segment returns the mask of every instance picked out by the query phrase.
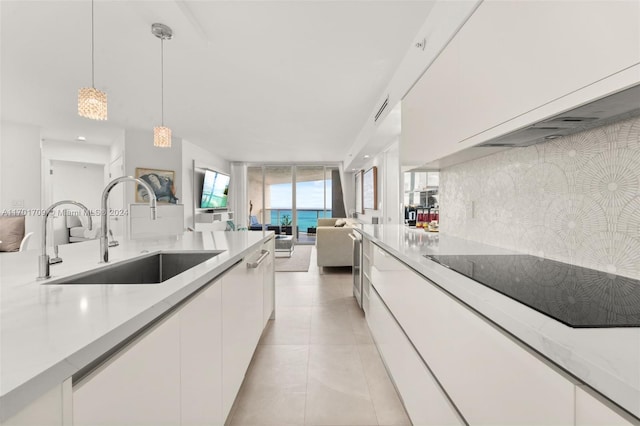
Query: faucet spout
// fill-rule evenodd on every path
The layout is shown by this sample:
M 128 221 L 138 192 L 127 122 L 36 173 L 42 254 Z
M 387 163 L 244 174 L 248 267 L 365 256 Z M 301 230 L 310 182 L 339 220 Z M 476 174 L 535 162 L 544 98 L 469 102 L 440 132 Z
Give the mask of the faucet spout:
M 156 221 L 157 215 L 157 201 L 155 193 L 148 183 L 141 179 L 130 176 L 122 176 L 114 179 L 106 185 L 102 193 L 101 210 L 101 220 L 100 255 L 100 263 L 106 263 L 109 261 L 108 242 L 108 220 L 109 214 L 107 207 L 108 198 L 111 191 L 117 184 L 128 181 L 137 183 L 145 188 L 149 196 L 149 205 L 151 212 L 151 219 Z
M 49 216 L 54 209 L 61 205 L 67 204 L 74 205 L 81 208 L 88 217 L 88 229 L 91 230 L 93 226 L 92 216 L 88 208 L 84 204 L 70 200 L 64 200 L 55 203 L 48 207 L 45 211 L 42 223 L 42 230 L 41 253 L 39 257 L 39 270 L 38 279 L 48 279 L 50 276 L 50 259 L 46 252 L 47 240 L 47 222 Z

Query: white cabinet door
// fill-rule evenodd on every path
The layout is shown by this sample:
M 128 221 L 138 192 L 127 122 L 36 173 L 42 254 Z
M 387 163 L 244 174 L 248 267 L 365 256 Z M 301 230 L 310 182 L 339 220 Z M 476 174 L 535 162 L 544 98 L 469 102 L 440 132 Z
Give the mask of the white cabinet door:
M 270 253 L 261 266 L 263 273 L 264 286 L 263 295 L 263 326 L 266 325 L 267 321 L 274 316 L 275 302 L 275 255 L 274 239 L 271 239 L 263 244 L 263 249 Z
M 222 404 L 222 287 L 220 279 L 209 284 L 207 288 L 187 303 L 179 312 L 180 322 L 181 380 L 180 384 L 181 394 L 181 418 L 183 426 L 196 425 L 223 425 Z
M 259 251 L 248 256 L 235 266 L 222 277 L 222 323 L 223 327 L 222 340 L 222 348 L 223 378 L 222 382 L 223 398 L 223 418 L 227 417 L 235 399 L 263 329 L 263 288 L 264 284 L 261 267 L 254 268 L 248 267 L 248 262 L 256 260 L 260 255 Z
M 631 421 L 627 420 L 603 403 L 599 401 L 584 390 L 580 386 L 576 386 L 576 426 L 628 426 L 632 425 Z
M 180 424 L 180 323 L 177 315 L 172 315 L 142 335 L 74 387 L 73 392 L 73 422 L 74 426 L 161 425 L 174 426 Z
M 635 0 L 610 1 L 519 1 L 485 0 L 456 36 L 460 41 L 461 80 L 457 84 L 466 101 L 461 103 L 460 116 L 464 122 L 465 138 L 476 134 L 640 62 L 640 3 Z
M 581 104 L 624 88 L 629 83 L 612 81 L 595 89 L 586 87 L 640 63 L 640 3 L 636 0 L 606 1 L 575 0 L 571 1 L 520 1 L 484 0 L 478 8 L 402 101 L 401 165 L 421 165 L 457 152 L 469 146 L 461 142 L 474 137 L 472 144 L 487 141 L 478 134 L 502 125 L 506 133 L 574 106 L 561 102 L 542 116 L 531 112 L 573 93 L 578 94 Z M 506 122 L 531 113 L 533 118 L 510 126 Z
M 427 159 L 435 159 L 440 158 L 458 149 L 457 144 L 466 134 L 465 128 L 467 117 L 460 117 L 460 107 L 462 95 L 460 88 L 461 72 L 459 52 L 459 40 L 454 39 L 428 69 L 402 101 L 402 126 L 400 156 L 402 165 L 424 164 Z
M 368 323 L 379 350 L 401 396 L 408 414 L 413 424 L 424 426 L 459 425 L 464 424 L 455 411 L 410 343 L 375 291 L 371 290 L 369 297 L 369 310 L 367 316 Z
M 65 426 L 72 425 L 72 419 L 68 418 L 72 409 L 71 394 L 71 379 L 67 379 L 61 384 L 57 385 L 52 389 L 34 401 L 7 420 L 0 423 L 3 426 Z
M 379 248 L 375 248 L 372 284 L 467 421 L 471 424 L 547 425 L 574 424 L 574 384 L 437 287 Z

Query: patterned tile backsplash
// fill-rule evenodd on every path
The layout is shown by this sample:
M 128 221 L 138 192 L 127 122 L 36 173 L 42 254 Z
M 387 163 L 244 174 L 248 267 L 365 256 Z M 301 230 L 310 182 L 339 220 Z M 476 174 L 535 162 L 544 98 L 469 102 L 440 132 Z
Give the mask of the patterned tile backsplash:
M 543 257 L 629 277 L 640 278 L 640 118 L 634 118 L 551 141 L 524 148 L 514 148 L 442 170 L 440 178 L 440 231 L 456 236 Z

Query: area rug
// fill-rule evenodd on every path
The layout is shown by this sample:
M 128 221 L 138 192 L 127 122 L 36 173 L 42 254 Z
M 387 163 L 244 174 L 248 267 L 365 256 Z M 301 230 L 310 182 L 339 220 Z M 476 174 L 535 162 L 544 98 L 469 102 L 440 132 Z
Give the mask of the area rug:
M 275 271 L 280 272 L 305 272 L 309 270 L 311 253 L 313 245 L 296 245 L 292 253 L 291 257 L 276 257 L 275 262 Z

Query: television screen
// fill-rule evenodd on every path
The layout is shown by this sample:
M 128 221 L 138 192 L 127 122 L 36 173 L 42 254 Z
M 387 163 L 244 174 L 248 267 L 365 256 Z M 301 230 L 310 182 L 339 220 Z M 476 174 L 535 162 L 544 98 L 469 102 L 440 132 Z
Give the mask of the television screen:
M 230 180 L 229 176 L 210 170 L 206 170 L 204 178 L 202 193 L 201 203 L 200 207 L 204 209 L 220 209 L 227 208 L 228 189 Z

